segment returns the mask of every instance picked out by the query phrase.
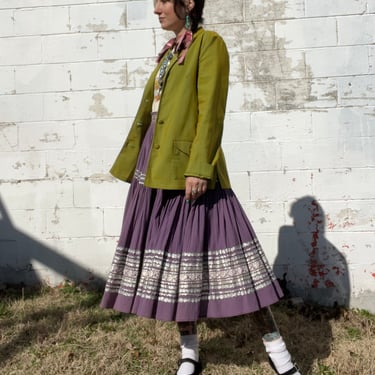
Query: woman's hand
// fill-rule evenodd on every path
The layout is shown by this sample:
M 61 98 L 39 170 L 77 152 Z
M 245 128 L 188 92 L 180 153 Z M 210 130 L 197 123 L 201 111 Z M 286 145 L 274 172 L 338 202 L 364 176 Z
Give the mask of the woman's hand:
M 198 198 L 206 192 L 207 188 L 207 180 L 195 177 L 186 177 L 185 184 L 185 198 L 187 202 L 198 199 Z

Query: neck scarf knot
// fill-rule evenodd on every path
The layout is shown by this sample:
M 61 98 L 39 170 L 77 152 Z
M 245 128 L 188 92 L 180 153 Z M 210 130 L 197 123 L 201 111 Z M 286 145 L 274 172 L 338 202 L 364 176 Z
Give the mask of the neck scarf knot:
M 178 38 L 173 38 L 168 41 L 164 46 L 158 55 L 157 60 L 158 64 L 160 62 L 164 55 L 169 49 L 174 48 L 177 53 L 180 53 L 177 61 L 179 65 L 180 64 L 184 62 L 188 49 L 190 46 L 192 42 L 193 38 L 193 33 L 189 30 L 185 30 L 183 34 L 177 39 Z

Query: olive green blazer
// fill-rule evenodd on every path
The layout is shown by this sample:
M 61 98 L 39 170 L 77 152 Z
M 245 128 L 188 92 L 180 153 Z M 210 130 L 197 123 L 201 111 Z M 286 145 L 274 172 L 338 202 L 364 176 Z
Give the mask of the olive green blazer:
M 194 176 L 208 180 L 208 188 L 213 190 L 218 180 L 222 188 L 230 188 L 230 184 L 223 152 L 221 146 L 221 142 L 228 88 L 229 60 L 227 49 L 223 40 L 217 33 L 200 28 L 194 35 L 193 40 L 183 63 L 178 65 L 176 56 L 172 59 L 166 76 L 157 116 L 151 151 L 144 185 L 151 188 L 185 190 L 185 177 Z M 151 75 L 145 87 L 142 99 L 133 123 L 126 140 L 110 171 L 112 175 L 122 180 L 130 182 L 133 176 L 140 148 L 146 132 L 150 124 L 154 89 L 155 78 L 160 66 L 160 63 Z

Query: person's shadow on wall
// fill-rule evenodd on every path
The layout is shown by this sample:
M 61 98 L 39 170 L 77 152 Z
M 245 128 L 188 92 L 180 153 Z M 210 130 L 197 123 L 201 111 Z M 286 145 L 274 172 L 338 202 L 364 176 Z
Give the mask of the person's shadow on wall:
M 279 234 L 279 251 L 274 264 L 274 270 L 280 281 L 286 297 L 272 309 L 277 324 L 289 350 L 304 374 L 310 374 L 313 370 L 313 366 L 330 355 L 332 340 L 332 333 L 329 319 L 338 318 L 342 311 L 340 306 L 349 306 L 350 290 L 349 275 L 346 261 L 342 254 L 324 236 L 325 220 L 324 211 L 314 197 L 307 196 L 298 200 L 292 205 L 290 213 L 293 219 L 293 225 L 281 227 Z M 200 327 L 202 338 L 201 353 L 206 364 L 214 363 L 222 365 L 231 364 L 257 371 L 260 364 L 267 361 L 254 315 L 249 315 L 225 319 L 208 319 L 201 322 Z M 212 337 L 207 336 L 206 327 L 222 333 Z
M 99 276 L 60 254 L 53 249 L 40 242 L 19 230 L 14 226 L 0 196 L 0 283 L 4 284 L 19 285 L 28 285 L 35 286 L 44 283 L 39 274 L 41 269 L 48 274 L 48 269 L 53 273 L 58 273 L 64 279 L 89 286 L 89 284 L 97 286 L 104 284 L 104 280 Z
M 280 228 L 278 246 L 278 254 L 274 263 L 274 271 L 285 293 L 286 301 L 294 301 L 299 316 L 303 316 L 310 322 L 303 327 L 303 320 L 298 324 L 299 319 L 294 319 L 294 327 L 284 322 L 284 326 L 288 328 L 285 335 L 298 344 L 293 348 L 303 360 L 303 367 L 305 371 L 310 371 L 315 360 L 320 360 L 328 357 L 331 351 L 332 333 L 329 320 L 339 317 L 342 311 L 341 307 L 348 307 L 350 300 L 350 283 L 348 267 L 345 258 L 325 236 L 325 213 L 316 198 L 309 196 L 305 196 L 293 203 L 290 210 L 290 215 L 293 220 L 293 225 L 287 225 Z
M 339 306 L 348 307 L 350 300 L 350 286 L 348 266 L 345 258 L 325 236 L 325 215 L 323 209 L 315 198 L 311 196 L 305 196 L 291 205 L 290 214 L 293 220 L 293 225 L 287 225 L 280 228 L 278 246 L 278 254 L 274 263 L 274 270 L 284 287 L 286 294 L 295 297 L 300 297 L 306 302 L 310 302 L 325 306 Z

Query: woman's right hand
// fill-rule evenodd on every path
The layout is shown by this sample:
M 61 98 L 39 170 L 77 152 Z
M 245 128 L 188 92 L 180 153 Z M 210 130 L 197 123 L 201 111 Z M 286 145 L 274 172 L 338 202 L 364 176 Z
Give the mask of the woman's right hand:
M 207 180 L 196 177 L 188 176 L 190 177 L 186 177 L 185 184 L 185 200 L 188 202 L 196 200 L 206 192 L 207 188 Z

